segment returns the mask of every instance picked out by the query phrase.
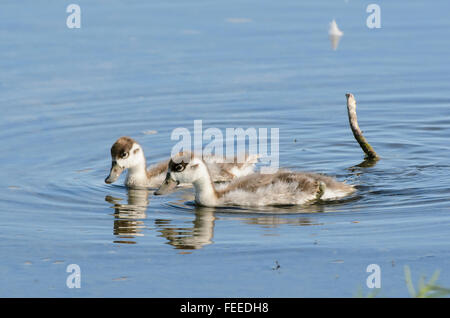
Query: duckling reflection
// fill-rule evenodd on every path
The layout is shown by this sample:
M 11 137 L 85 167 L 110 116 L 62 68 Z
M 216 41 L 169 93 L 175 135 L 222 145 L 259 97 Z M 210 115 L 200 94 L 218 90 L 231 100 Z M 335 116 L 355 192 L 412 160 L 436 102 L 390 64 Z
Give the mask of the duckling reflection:
M 191 226 L 185 227 L 176 226 L 172 224 L 172 220 L 160 219 L 155 220 L 155 225 L 159 228 L 158 230 L 161 234 L 161 236 L 166 238 L 169 241 L 167 243 L 178 249 L 190 250 L 199 249 L 206 245 L 212 244 L 213 240 L 215 220 L 214 209 L 206 208 L 196 208 L 194 212 L 195 213 L 195 217 L 193 221 L 188 223 L 192 224 Z
M 161 233 L 161 237 L 167 238 L 167 243 L 177 249 L 186 250 L 193 250 L 200 249 L 207 245 L 214 243 L 213 238 L 217 209 L 204 207 L 196 207 L 194 211 L 195 216 L 193 221 L 189 221 L 189 226 L 174 224 L 174 220 L 170 219 L 159 219 L 155 220 L 157 231 Z M 264 227 L 277 227 L 281 225 L 294 225 L 298 226 L 323 225 L 320 223 L 313 222 L 309 217 L 301 217 L 289 215 L 282 216 L 270 215 L 265 215 L 245 217 L 241 215 L 234 217 L 227 213 L 226 218 L 230 218 L 238 220 L 244 223 L 258 225 Z M 317 212 L 317 208 L 313 211 Z M 175 205 L 176 203 L 171 203 Z
M 322 223 L 317 223 L 306 217 L 300 217 L 292 218 L 273 216 L 265 216 L 261 217 L 257 217 L 243 218 L 243 221 L 247 224 L 253 224 L 260 225 L 267 228 L 275 228 L 281 225 L 292 225 L 303 226 L 318 225 L 322 225 Z
M 142 230 L 145 226 L 142 220 L 146 218 L 146 211 L 149 204 L 149 197 L 150 191 L 146 189 L 133 189 L 129 188 L 127 194 L 127 204 L 122 204 L 119 202 L 123 199 L 106 196 L 105 200 L 113 204 L 115 210 L 114 215 L 114 220 L 113 233 L 121 239 L 113 242 L 116 243 L 135 244 L 136 242 L 132 239 L 138 236 L 143 236 Z

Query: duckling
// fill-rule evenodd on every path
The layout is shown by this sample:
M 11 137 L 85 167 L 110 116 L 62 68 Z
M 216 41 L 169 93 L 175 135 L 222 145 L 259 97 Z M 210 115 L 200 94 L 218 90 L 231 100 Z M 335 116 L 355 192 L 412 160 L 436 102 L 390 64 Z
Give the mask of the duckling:
M 115 182 L 126 168 L 128 173 L 124 184 L 129 187 L 144 187 L 155 188 L 159 187 L 164 180 L 170 160 L 166 160 L 151 166 L 147 169 L 145 156 L 141 145 L 132 138 L 124 136 L 119 138 L 113 145 L 111 149 L 112 166 L 109 174 L 104 182 L 109 184 Z M 221 158 L 211 155 L 204 157 L 205 163 L 211 172 L 211 178 L 216 182 L 222 182 L 229 181 L 236 177 L 247 175 L 253 172 L 254 166 L 258 159 L 256 155 L 250 155 L 245 157 L 246 161 L 240 164 L 236 159 L 233 163 L 221 162 Z
M 340 182 L 331 177 L 312 173 L 297 172 L 282 170 L 272 174 L 266 174 L 256 173 L 237 178 L 221 189 L 217 189 L 212 182 L 208 167 L 202 159 L 189 154 L 181 154 L 169 161 L 168 171 L 165 180 L 161 186 L 155 193 L 155 195 L 165 194 L 179 183 L 192 183 L 195 190 L 195 201 L 198 205 L 210 207 L 214 207 L 227 205 L 242 206 L 300 205 L 317 200 L 331 200 L 341 198 L 355 192 L 355 188 L 351 185 Z

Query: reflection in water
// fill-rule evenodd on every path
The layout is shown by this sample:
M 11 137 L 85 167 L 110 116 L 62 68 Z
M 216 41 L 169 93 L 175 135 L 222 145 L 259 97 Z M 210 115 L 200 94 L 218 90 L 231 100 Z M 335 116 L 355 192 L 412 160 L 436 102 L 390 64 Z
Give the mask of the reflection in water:
M 144 227 L 144 221 L 141 221 L 146 218 L 146 210 L 150 200 L 148 199 L 150 191 L 146 189 L 128 189 L 128 203 L 124 204 L 118 203 L 123 199 L 106 196 L 105 200 L 113 204 L 115 209 L 114 216 L 114 226 L 113 233 L 119 238 L 124 240 L 113 241 L 116 243 L 135 244 L 137 242 L 130 240 L 137 236 L 143 236 L 142 230 Z
M 374 167 L 379 160 L 379 158 L 371 159 L 367 158 L 362 161 L 362 162 L 357 165 L 353 166 L 349 168 L 350 171 L 354 171 L 357 167 L 363 168 L 367 168 Z
M 292 225 L 302 226 L 317 225 L 322 225 L 322 223 L 311 222 L 310 218 L 304 217 L 300 217 L 290 218 L 277 216 L 272 216 L 255 217 L 245 218 L 241 219 L 247 224 L 254 224 L 261 225 L 265 227 L 275 228 L 276 227 L 287 224 Z
M 199 249 L 206 245 L 213 243 L 214 222 L 216 218 L 214 214 L 214 209 L 204 208 L 195 208 L 195 217 L 188 227 L 181 227 L 172 225 L 171 220 L 165 219 L 159 219 L 155 220 L 155 225 L 159 228 L 158 230 L 161 234 L 161 236 L 166 238 L 169 244 L 173 246 L 177 249 L 184 249 L 186 250 Z
M 171 219 L 158 219 L 154 221 L 162 237 L 166 238 L 169 244 L 173 246 L 177 249 L 188 250 L 200 249 L 205 246 L 213 243 L 214 230 L 215 222 L 219 216 L 224 216 L 224 218 L 237 220 L 247 224 L 252 224 L 264 227 L 276 227 L 280 225 L 295 225 L 299 226 L 318 225 L 322 223 L 314 223 L 310 218 L 303 216 L 291 214 L 280 215 L 268 214 L 266 215 L 262 214 L 255 216 L 255 211 L 247 211 L 252 213 L 251 217 L 243 214 L 246 210 L 240 209 L 235 209 L 194 207 L 194 214 L 195 216 L 193 221 L 189 221 L 187 226 L 177 224 L 175 225 Z M 192 206 L 187 205 L 180 200 L 179 202 L 171 202 L 172 206 L 188 211 L 191 211 Z M 310 212 L 317 212 L 321 210 L 320 206 L 310 207 Z M 235 213 L 240 213 L 235 216 L 230 216 Z
M 307 206 L 302 206 L 300 215 L 299 206 L 279 207 L 272 207 L 268 210 L 258 209 L 259 214 L 255 215 L 255 210 L 244 209 L 235 207 L 211 208 L 198 207 L 185 201 L 193 198 L 192 193 L 181 192 L 181 197 L 179 201 L 169 203 L 172 207 L 184 211 L 189 218 L 193 210 L 194 218 L 186 222 L 184 221 L 180 224 L 179 220 L 172 218 L 155 218 L 155 228 L 167 241 L 166 243 L 172 245 L 175 249 L 184 250 L 196 250 L 213 243 L 214 227 L 218 216 L 228 219 L 238 220 L 246 224 L 251 224 L 273 228 L 282 225 L 294 225 L 299 226 L 322 225 L 311 220 L 311 218 L 304 215 L 304 213 L 311 213 L 324 212 L 333 210 L 330 204 L 324 205 L 318 203 Z M 113 205 L 114 211 L 114 225 L 113 232 L 117 239 L 113 243 L 136 244 L 135 237 L 144 235 L 142 231 L 145 227 L 146 211 L 149 204 L 149 196 L 153 192 L 146 189 L 127 189 L 127 203 L 119 203 L 123 199 L 106 196 L 105 200 Z

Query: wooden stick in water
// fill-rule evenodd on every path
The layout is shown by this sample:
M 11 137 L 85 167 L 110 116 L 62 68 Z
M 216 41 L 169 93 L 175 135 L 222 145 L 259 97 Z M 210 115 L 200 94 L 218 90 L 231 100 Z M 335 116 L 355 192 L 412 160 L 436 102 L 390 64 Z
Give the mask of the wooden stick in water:
M 367 141 L 363 135 L 359 127 L 357 119 L 356 110 L 356 102 L 354 96 L 350 93 L 346 93 L 347 103 L 347 107 L 350 126 L 352 130 L 354 136 L 357 141 L 362 149 L 365 153 L 368 160 L 379 160 L 380 158 L 369 143 Z

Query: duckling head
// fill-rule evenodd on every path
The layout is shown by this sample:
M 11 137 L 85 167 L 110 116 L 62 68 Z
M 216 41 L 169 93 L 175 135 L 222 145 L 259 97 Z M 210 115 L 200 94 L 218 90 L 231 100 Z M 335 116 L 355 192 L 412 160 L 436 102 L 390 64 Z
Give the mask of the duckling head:
M 136 141 L 129 137 L 120 137 L 113 145 L 111 148 L 111 155 L 112 163 L 110 173 L 106 179 L 105 178 L 105 183 L 109 184 L 114 182 L 118 179 L 122 172 L 126 169 L 130 169 L 140 165 L 145 165 L 145 159 L 142 148 Z
M 179 184 L 181 183 L 186 184 L 195 184 L 199 180 L 209 178 L 209 173 L 207 168 L 205 164 L 202 159 L 195 157 L 190 154 L 184 154 L 182 153 L 170 159 L 168 166 L 168 171 L 166 177 L 164 181 L 160 187 L 154 194 L 159 195 L 165 194 L 169 192 Z

